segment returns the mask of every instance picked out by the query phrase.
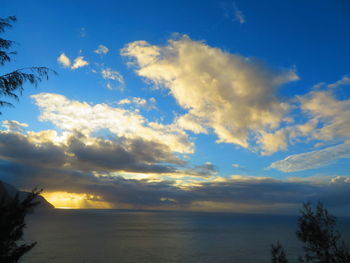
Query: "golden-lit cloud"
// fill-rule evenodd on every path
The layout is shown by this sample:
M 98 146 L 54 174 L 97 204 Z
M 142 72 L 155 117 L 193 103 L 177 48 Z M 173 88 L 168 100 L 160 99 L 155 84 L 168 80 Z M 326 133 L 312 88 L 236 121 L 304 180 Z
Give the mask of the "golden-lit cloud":
M 96 137 L 88 137 L 78 133 L 72 133 L 66 132 L 59 136 L 56 131 L 46 130 L 46 131 L 22 133 L 6 131 L 0 131 L 0 156 L 3 160 L 7 160 L 36 166 L 44 168 L 58 169 L 62 168 L 67 169 L 85 171 L 90 173 L 94 171 L 102 171 L 106 173 L 115 172 L 130 172 L 163 174 L 176 173 L 177 169 L 176 166 L 183 166 L 186 162 L 174 154 L 166 145 L 155 142 L 147 141 L 137 138 L 130 139 L 122 138 L 117 138 L 113 140 Z
M 2 126 L 6 128 L 8 131 L 13 132 L 22 132 L 24 128 L 28 127 L 28 124 L 19 122 L 15 120 L 6 120 L 2 121 Z
M 73 64 L 71 61 L 65 54 L 66 53 L 61 53 L 59 57 L 57 59 L 58 63 L 62 65 L 63 67 L 72 69 L 73 70 L 89 65 L 89 64 L 86 60 L 85 61 L 83 56 L 79 56 L 74 59 Z
M 297 100 L 302 114 L 304 115 L 306 120 L 304 123 L 292 124 L 281 129 L 274 134 L 272 134 L 270 139 L 283 146 L 281 149 L 286 149 L 287 146 L 285 142 L 293 143 L 302 141 L 305 142 L 311 142 L 316 146 L 314 150 L 308 152 L 291 155 L 282 160 L 273 162 L 269 167 L 285 172 L 295 172 L 322 167 L 333 163 L 339 159 L 346 158 L 350 158 L 350 100 L 343 100 L 336 97 L 335 89 L 345 82 L 343 77 L 342 79 L 330 85 L 322 84 L 325 88 L 318 87 L 306 94 L 301 96 L 297 96 Z M 278 133 L 285 139 L 278 138 Z
M 72 70 L 76 70 L 75 69 L 83 67 L 89 65 L 89 64 L 86 60 L 85 61 L 83 56 L 78 56 L 78 57 L 74 59 L 74 62 L 72 66 L 71 67 Z
M 103 129 L 107 129 L 112 133 L 120 137 L 124 137 L 129 139 L 138 138 L 149 141 L 165 144 L 171 151 L 181 153 L 193 153 L 194 146 L 186 133 L 175 125 L 166 125 L 154 122 L 150 122 L 136 111 L 129 110 L 119 107 L 113 107 L 106 104 L 101 104 L 91 105 L 85 102 L 70 100 L 62 95 L 49 93 L 42 93 L 31 96 L 41 110 L 40 121 L 49 121 L 64 131 L 73 131 L 77 130 L 82 133 L 88 136 L 93 132 Z
M 135 66 L 135 70 L 139 76 L 143 77 L 153 82 L 155 86 L 167 88 L 180 106 L 189 112 L 183 116 L 179 116 L 177 124 L 185 129 L 189 129 L 196 133 L 205 132 L 210 128 L 216 133 L 219 142 L 231 143 L 246 147 L 250 146 L 249 140 L 262 133 L 267 129 L 273 129 L 278 128 L 289 108 L 288 104 L 279 100 L 276 93 L 280 85 L 299 79 L 294 70 L 273 70 L 257 60 L 226 52 L 220 49 L 211 47 L 200 41 L 194 41 L 186 36 L 177 39 L 171 39 L 166 46 L 155 46 L 143 41 L 138 41 L 128 44 L 121 52 L 122 56 L 127 56 L 132 59 L 129 64 Z M 273 148 L 268 145 L 269 141 L 265 140 L 261 146 Z
M 307 135 L 314 139 L 324 141 L 331 141 L 335 139 L 350 139 L 350 100 L 340 100 L 335 97 L 333 90 L 314 90 L 304 96 L 298 96 L 301 106 L 301 108 L 309 118 L 309 121 L 316 127 Z
M 261 133 L 258 137 L 258 142 L 261 146 L 262 150 L 262 155 L 269 155 L 278 151 L 282 150 L 286 150 L 288 146 L 288 143 L 285 132 L 284 130 L 277 130 L 279 131 L 271 132 L 261 132 Z
M 61 53 L 59 57 L 58 56 L 57 60 L 62 66 L 67 68 L 71 66 L 71 64 L 70 59 L 64 54 L 66 53 Z

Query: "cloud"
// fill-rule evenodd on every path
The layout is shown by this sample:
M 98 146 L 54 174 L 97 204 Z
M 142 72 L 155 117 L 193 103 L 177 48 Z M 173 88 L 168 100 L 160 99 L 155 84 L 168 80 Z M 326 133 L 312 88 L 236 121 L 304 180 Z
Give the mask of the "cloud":
M 197 165 L 190 169 L 185 170 L 184 173 L 185 174 L 188 176 L 195 175 L 193 176 L 207 177 L 211 177 L 217 174 L 218 172 L 218 171 L 217 167 L 210 162 L 208 162 L 202 165 Z
M 140 108 L 144 108 L 148 110 L 157 109 L 156 105 L 155 107 L 156 99 L 152 97 L 148 100 L 138 97 L 133 97 L 131 98 L 126 98 L 119 101 L 118 100 L 118 105 L 135 105 L 135 106 Z
M 127 138 L 117 138 L 113 140 L 107 140 L 100 138 L 89 138 L 82 135 L 78 136 L 71 136 L 67 144 L 69 151 L 72 155 L 72 165 L 76 169 L 91 171 L 104 171 L 106 172 L 117 171 L 147 173 L 166 173 L 175 172 L 177 169 L 169 165 L 166 165 L 170 163 L 179 165 L 184 164 L 184 161 L 175 156 L 166 145 L 155 142 L 142 140 L 141 138 L 125 139 Z
M 258 143 L 262 146 L 264 155 L 270 154 L 280 150 L 287 150 L 289 144 L 302 143 L 313 143 L 314 147 L 318 147 L 331 144 L 350 143 L 350 99 L 338 99 L 335 92 L 335 83 L 328 85 L 322 82 L 314 86 L 312 90 L 304 95 L 296 96 L 294 100 L 296 103 L 292 106 L 299 116 L 299 120 L 295 120 L 286 121 L 283 127 L 274 131 L 262 132 L 257 137 Z M 344 83 L 342 80 L 336 82 L 337 84 Z
M 2 122 L 2 126 L 6 128 L 8 131 L 13 132 L 22 132 L 24 128 L 28 127 L 28 124 L 19 122 L 15 120 L 5 120 Z
M 261 132 L 260 136 L 258 136 L 258 142 L 263 150 L 261 155 L 269 155 L 278 151 L 282 150 L 286 150 L 288 146 L 288 141 L 287 143 L 286 135 L 284 130 L 279 130 L 272 133 L 266 132 Z
M 57 60 L 62 66 L 67 68 L 71 66 L 71 64 L 70 59 L 64 54 L 66 53 L 61 53 Z
M 73 131 L 78 130 L 85 135 L 90 135 L 91 133 L 103 130 L 107 130 L 111 133 L 119 137 L 131 138 L 140 138 L 149 141 L 159 142 L 168 146 L 172 152 L 185 153 L 194 153 L 194 146 L 186 133 L 175 125 L 165 125 L 154 122 L 149 122 L 141 115 L 136 111 L 129 110 L 118 107 L 112 107 L 106 104 L 101 104 L 91 105 L 85 102 L 70 100 L 62 95 L 49 93 L 41 93 L 32 96 L 36 104 L 41 110 L 40 121 L 49 121 L 64 131 Z
M 236 163 L 235 163 L 231 165 L 233 166 L 231 167 L 241 170 L 247 170 L 246 167 Z
M 6 161 L 2 161 L 0 167 L 0 177 L 16 186 L 30 188 L 39 185 L 45 188 L 46 192 L 62 191 L 72 193 L 78 193 L 99 196 L 101 201 L 110 203 L 112 208 L 192 210 L 250 212 L 297 213 L 300 203 L 306 200 L 315 201 L 321 200 L 329 207 L 339 207 L 343 213 L 350 213 L 343 208 L 350 203 L 350 188 L 349 177 L 334 177 L 323 183 L 308 181 L 291 182 L 264 177 L 242 176 L 234 176 L 215 181 L 200 182 L 195 186 L 185 188 L 177 187 L 174 181 L 161 180 L 155 181 L 147 179 L 136 180 L 124 178 L 120 176 L 97 175 L 86 171 L 72 170 L 61 168 L 51 169 L 47 167 L 39 167 Z
M 322 167 L 330 164 L 341 158 L 350 158 L 350 144 L 339 144 L 341 145 L 334 146 L 319 150 L 299 154 L 291 155 L 284 159 L 276 162 L 272 163 L 269 168 L 273 168 L 285 172 L 295 172 Z
M 99 45 L 97 49 L 93 51 L 97 54 L 102 55 L 103 55 L 107 54 L 109 51 L 109 50 L 106 46 L 102 45 Z
M 123 76 L 117 71 L 113 70 L 109 68 L 104 68 L 106 69 L 102 69 L 101 72 L 102 77 L 106 80 L 111 80 L 116 82 L 119 84 L 119 88 L 123 89 L 125 84 Z M 113 87 L 111 83 L 109 81 L 107 84 L 107 88 L 112 89 L 113 89 Z
M 58 63 L 62 65 L 63 67 L 72 69 L 73 70 L 89 65 L 90 64 L 86 61 L 85 61 L 83 56 L 79 56 L 75 58 L 73 64 L 72 64 L 70 60 L 65 54 L 66 53 L 61 53 L 59 57 L 57 59 Z
M 72 70 L 83 67 L 88 65 L 90 64 L 86 61 L 85 61 L 83 56 L 80 56 L 76 58 L 75 57 L 73 65 L 71 67 Z
M 201 119 L 196 116 L 188 114 L 186 114 L 184 115 L 178 116 L 175 121 L 177 125 L 183 129 L 192 131 L 193 132 L 196 134 L 205 133 L 203 134 L 208 134 L 208 128 L 202 126 L 201 123 Z
M 310 130 L 308 136 L 314 139 L 324 141 L 330 141 L 344 139 L 350 139 L 350 99 L 346 100 L 338 100 L 335 96 L 332 90 L 315 90 L 303 96 L 298 97 L 302 111 L 309 117 L 309 123 L 313 123 L 314 129 Z
M 338 84 L 343 83 L 344 78 L 336 83 L 328 85 L 322 83 L 323 88 L 319 87 L 313 89 L 308 93 L 304 95 L 296 97 L 301 114 L 304 118 L 299 119 L 307 119 L 302 123 L 293 123 L 273 133 L 271 133 L 261 139 L 268 139 L 276 142 L 276 145 L 280 145 L 279 149 L 285 149 L 287 148 L 287 142 L 292 143 L 300 142 L 313 143 L 316 148 L 331 144 L 338 144 L 337 146 L 333 146 L 309 152 L 289 156 L 283 160 L 277 161 L 271 164 L 269 168 L 274 168 L 286 172 L 293 172 L 300 171 L 322 167 L 333 163 L 337 160 L 343 158 L 349 158 L 350 140 L 350 99 L 337 99 L 334 89 Z M 278 149 L 271 149 L 272 152 Z
M 332 184 L 333 183 L 342 184 L 346 183 L 350 183 L 350 177 L 342 176 L 337 176 L 331 179 Z
M 179 117 L 179 122 L 182 127 L 198 133 L 212 129 L 218 137 L 218 142 L 232 143 L 245 147 L 249 147 L 249 140 L 252 140 L 267 129 L 276 129 L 282 121 L 289 108 L 288 104 L 281 101 L 276 94 L 282 84 L 299 79 L 294 70 L 272 70 L 261 62 L 254 59 L 235 54 L 231 54 L 220 49 L 211 47 L 200 41 L 193 41 L 187 35 L 177 39 L 171 39 L 166 46 L 155 46 L 143 41 L 131 42 L 120 53 L 131 58 L 129 65 L 134 66 L 136 73 L 150 81 L 157 87 L 169 89 L 170 93 L 181 107 L 188 112 L 184 115 Z
M 329 88 L 335 88 L 346 85 L 350 85 L 350 78 L 347 76 L 343 76 L 343 78 L 339 80 L 334 83 L 328 85 Z
M 237 8 L 235 8 L 234 13 L 236 20 L 241 24 L 247 23 L 246 22 L 246 20 L 244 15 L 242 11 Z
M 303 180 L 280 180 L 267 177 L 260 177 L 237 175 L 229 177 L 221 177 L 217 175 L 217 169 L 212 163 L 208 163 L 187 168 L 185 162 L 177 156 L 164 144 L 138 138 L 112 137 L 106 139 L 99 137 L 88 136 L 75 132 L 66 132 L 61 135 L 51 129 L 46 131 L 21 133 L 8 131 L 0 131 L 0 178 L 21 188 L 29 189 L 38 186 L 43 187 L 47 193 L 60 191 L 98 197 L 95 201 L 108 203 L 110 208 L 196 210 L 218 211 L 255 212 L 295 212 L 300 203 L 306 200 L 320 200 L 329 206 L 342 208 L 349 204 L 350 180 L 348 176 L 335 176 L 320 180 L 315 177 Z M 127 174 L 139 175 L 139 178 L 127 178 Z M 195 180 L 189 180 L 192 176 Z
M 226 17 L 233 20 L 238 22 L 241 24 L 242 24 L 246 23 L 246 19 L 245 16 L 241 10 L 239 10 L 235 2 L 230 3 L 226 3 L 224 2 L 220 4 L 223 9 L 225 17 Z
M 174 173 L 178 170 L 174 165 L 181 166 L 185 164 L 184 161 L 172 153 L 166 145 L 155 142 L 143 140 L 139 138 L 129 139 L 123 138 L 105 139 L 97 137 L 88 137 L 78 133 L 66 133 L 64 138 L 59 138 L 56 132 L 48 130 L 39 132 L 29 132 L 25 134 L 15 133 L 7 131 L 0 131 L 0 156 L 2 160 L 6 160 L 38 167 L 46 167 L 58 169 L 62 167 L 66 169 L 77 170 L 91 172 L 127 172 L 150 173 L 156 174 L 163 173 Z
M 65 158 L 64 149 L 56 145 L 52 142 L 46 141 L 44 140 L 39 144 L 35 142 L 31 142 L 31 138 L 30 135 L 27 137 L 19 133 L 15 133 L 8 131 L 0 131 L 0 156 L 2 160 L 7 160 L 19 163 L 30 165 L 51 166 L 50 165 L 59 166 L 63 164 Z

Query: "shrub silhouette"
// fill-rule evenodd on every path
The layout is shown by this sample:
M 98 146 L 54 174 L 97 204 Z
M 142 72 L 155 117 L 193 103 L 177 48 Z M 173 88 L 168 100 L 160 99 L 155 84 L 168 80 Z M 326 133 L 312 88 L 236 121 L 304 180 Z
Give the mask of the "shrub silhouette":
M 328 212 L 326 208 L 319 202 L 316 207 L 315 211 L 314 211 L 310 202 L 303 204 L 298 222 L 298 229 L 296 233 L 299 240 L 303 242 L 303 248 L 304 254 L 298 258 L 298 262 L 303 263 L 350 263 L 350 252 L 347 246 L 341 237 L 341 234 L 335 229 L 336 223 L 336 218 Z M 282 244 L 278 243 L 276 245 L 272 245 L 271 250 L 271 263 L 288 263 Z
M 10 198 L 4 195 L 1 197 L 0 204 L 0 263 L 16 263 L 22 256 L 33 248 L 36 244 L 36 242 L 28 244 L 24 243 L 23 238 L 23 231 L 26 225 L 25 222 L 25 216 L 40 202 L 35 200 L 41 192 L 35 189 L 30 193 L 22 200 L 20 201 L 18 191 L 14 198 Z
M 29 82 L 31 84 L 36 85 L 43 80 L 47 79 L 50 71 L 56 74 L 56 72 L 46 67 L 24 67 L 26 68 L 17 69 L 13 71 L 4 74 L 0 74 L 0 106 L 13 106 L 10 102 L 2 100 L 1 96 L 2 97 L 6 97 L 13 98 L 18 100 L 19 96 L 23 90 L 23 86 L 25 82 Z M 0 38 L 0 66 L 4 66 L 4 64 L 11 61 L 11 57 L 17 53 L 14 51 L 9 51 L 12 46 L 15 42 L 11 40 Z M 0 18 L 0 33 L 3 33 L 7 28 L 11 28 L 13 23 L 17 21 L 16 16 L 10 16 L 6 18 Z

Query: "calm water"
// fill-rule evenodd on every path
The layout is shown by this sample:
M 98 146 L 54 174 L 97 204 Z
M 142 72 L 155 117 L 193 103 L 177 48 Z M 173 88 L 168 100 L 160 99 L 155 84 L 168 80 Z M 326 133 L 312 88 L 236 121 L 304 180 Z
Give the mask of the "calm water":
M 288 256 L 292 259 L 299 253 L 300 245 L 295 238 L 296 222 L 296 217 L 282 216 L 272 216 L 213 213 L 167 212 L 138 212 L 107 210 L 52 210 L 31 215 L 28 219 L 28 227 L 26 231 L 26 240 L 38 240 L 38 245 L 22 259 L 24 263 L 45 263 L 49 262 L 66 263 L 96 263 L 100 262 L 139 263 L 168 263 L 172 262 L 191 263 L 233 263 L 268 263 L 270 258 L 270 245 L 278 240 L 284 244 Z M 350 220 L 340 220 L 339 226 L 347 240 L 350 240 Z

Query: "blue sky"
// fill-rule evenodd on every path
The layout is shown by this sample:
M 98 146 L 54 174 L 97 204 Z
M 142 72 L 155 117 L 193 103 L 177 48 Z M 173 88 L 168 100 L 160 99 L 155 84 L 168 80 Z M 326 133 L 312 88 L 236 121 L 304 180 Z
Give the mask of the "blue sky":
M 0 72 L 5 72 L 28 66 L 46 66 L 59 73 L 35 88 L 28 85 L 14 108 L 2 108 L 2 120 L 3 126 L 0 153 L 3 167 L 0 176 L 19 187 L 29 189 L 37 184 L 58 200 L 62 196 L 60 206 L 71 206 L 67 200 L 82 200 L 79 207 L 102 207 L 246 211 L 251 212 L 290 212 L 303 201 L 320 199 L 342 211 L 349 211 L 349 204 L 343 201 L 350 186 L 350 91 L 349 49 L 350 5 L 347 1 L 158 1 L 4 1 L 1 17 L 15 15 L 19 21 L 1 37 L 14 40 L 18 43 L 12 48 L 19 53 Z M 131 190 L 120 194 L 119 187 Z M 27 169 L 32 173 L 26 176 L 21 173 Z

